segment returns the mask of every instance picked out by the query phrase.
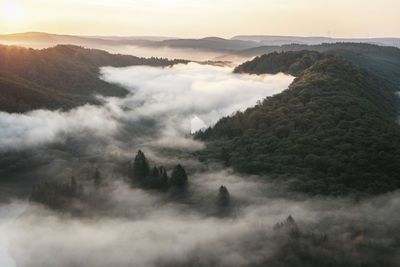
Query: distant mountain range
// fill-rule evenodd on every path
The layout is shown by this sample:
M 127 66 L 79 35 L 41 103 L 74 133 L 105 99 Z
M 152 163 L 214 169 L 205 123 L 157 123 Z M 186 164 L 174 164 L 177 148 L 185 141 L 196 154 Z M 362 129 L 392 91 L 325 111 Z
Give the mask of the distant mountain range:
M 366 43 L 379 45 L 384 46 L 391 46 L 400 47 L 400 38 L 342 38 L 320 37 L 307 37 L 285 36 L 256 35 L 240 35 L 232 37 L 231 40 L 237 40 L 258 42 L 263 45 L 268 45 L 266 46 L 275 45 L 298 44 L 315 45 L 326 43 L 351 42 L 356 43 Z
M 345 38 L 313 37 L 280 36 L 258 35 L 241 35 L 228 39 L 216 37 L 209 37 L 197 39 L 191 39 L 167 37 L 147 36 L 129 36 L 125 37 L 117 36 L 85 36 L 67 35 L 51 34 L 39 32 L 29 32 L 25 33 L 7 34 L 0 35 L 0 43 L 11 44 L 52 46 L 58 44 L 68 44 L 79 45 L 92 48 L 101 48 L 105 46 L 134 46 L 154 48 L 164 47 L 184 49 L 194 49 L 204 51 L 220 52 L 225 54 L 236 53 L 239 51 L 266 46 L 277 46 L 293 44 L 314 45 L 325 43 L 350 42 L 375 44 L 383 46 L 391 46 L 400 47 L 400 38 L 363 38 L 359 39 Z

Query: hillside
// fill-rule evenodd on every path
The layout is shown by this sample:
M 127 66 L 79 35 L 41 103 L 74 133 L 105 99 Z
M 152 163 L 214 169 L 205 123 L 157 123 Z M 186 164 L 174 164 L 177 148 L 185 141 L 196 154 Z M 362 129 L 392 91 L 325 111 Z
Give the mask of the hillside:
M 394 88 L 391 83 L 381 83 L 382 79 L 368 73 L 348 61 L 332 56 L 301 52 L 293 52 L 264 56 L 239 66 L 236 71 L 255 73 L 267 73 L 281 71 L 294 73 L 292 68 L 305 58 L 319 58 L 309 68 L 307 63 L 295 70 L 299 75 L 286 91 L 274 96 L 266 98 L 261 104 L 220 120 L 215 126 L 197 134 L 197 138 L 207 141 L 207 148 L 198 154 L 202 160 L 217 159 L 241 172 L 256 174 L 266 174 L 272 177 L 284 179 L 292 189 L 313 194 L 331 194 L 336 195 L 363 192 L 368 193 L 378 193 L 390 191 L 400 187 L 400 126 L 395 123 L 398 113 L 399 102 L 393 93 Z M 272 59 L 285 63 L 275 69 L 268 59 Z
M 262 74 L 268 73 L 271 74 L 276 74 L 282 72 L 296 76 L 300 75 L 304 70 L 308 68 L 316 62 L 326 56 L 320 53 L 316 52 L 312 52 L 303 50 L 299 52 L 290 51 L 285 53 L 279 53 L 275 52 L 257 57 L 251 61 L 245 62 L 234 69 L 234 73 L 239 73 Z
M 400 47 L 400 38 L 335 38 L 319 36 L 312 36 L 308 37 L 298 36 L 284 36 L 262 35 L 239 35 L 231 38 L 233 40 L 253 41 L 260 42 L 261 44 L 270 46 L 273 45 L 298 44 L 312 45 L 316 45 L 326 43 L 350 42 L 365 43 L 374 44 L 384 46 L 393 46 Z
M 243 50 L 235 54 L 242 57 L 252 57 L 275 52 L 301 51 L 303 50 L 314 51 L 331 54 L 337 56 L 339 56 L 356 64 L 367 71 L 395 84 L 400 87 L 400 49 L 393 47 L 384 47 L 370 44 L 360 43 L 335 43 L 329 44 L 325 43 L 320 45 L 304 45 L 296 44 L 277 46 L 262 46 Z
M 44 108 L 53 109 L 60 109 L 58 108 L 67 109 L 80 104 L 84 104 L 89 101 L 94 101 L 89 98 L 80 97 L 68 94 L 64 94 L 52 89 L 43 87 L 8 73 L 0 73 L 0 107 L 1 111 L 12 112 L 23 112 L 29 110 Z
M 2 92 L 0 110 L 10 111 L 15 110 L 26 111 L 37 106 L 51 108 L 76 106 L 86 102 L 97 103 L 93 95 L 98 94 L 109 96 L 122 96 L 128 93 L 125 89 L 105 82 L 99 79 L 99 66 L 111 66 L 118 67 L 136 65 L 167 66 L 178 63 L 184 63 L 188 61 L 151 58 L 147 59 L 133 56 L 111 54 L 104 51 L 68 45 L 59 45 L 52 48 L 37 50 L 13 46 L 0 46 L 0 68 L 2 83 L 1 87 Z M 25 105 L 19 103 L 30 103 Z M 14 99 L 18 99 L 17 103 Z

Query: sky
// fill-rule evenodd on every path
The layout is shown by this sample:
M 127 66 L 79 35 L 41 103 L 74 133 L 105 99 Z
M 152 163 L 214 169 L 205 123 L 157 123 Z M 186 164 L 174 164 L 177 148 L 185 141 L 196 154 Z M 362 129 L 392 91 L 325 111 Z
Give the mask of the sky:
M 394 0 L 328 0 L 192 0 L 0 0 L 0 33 L 11 33 L 33 31 L 68 34 L 91 35 L 135 35 L 181 37 L 192 37 L 196 38 L 210 36 L 230 37 L 241 34 L 347 37 L 400 37 L 400 0 Z

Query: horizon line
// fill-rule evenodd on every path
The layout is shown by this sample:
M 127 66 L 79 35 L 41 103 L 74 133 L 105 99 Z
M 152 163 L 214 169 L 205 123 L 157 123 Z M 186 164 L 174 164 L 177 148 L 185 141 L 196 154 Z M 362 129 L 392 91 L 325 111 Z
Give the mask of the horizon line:
M 246 37 L 281 37 L 304 38 L 316 38 L 339 39 L 396 39 L 400 39 L 400 36 L 391 36 L 375 37 L 377 36 L 371 37 L 372 36 L 366 37 L 336 37 L 321 35 L 288 35 L 266 34 L 236 34 L 231 37 L 225 37 L 210 35 L 199 37 L 187 37 L 169 36 L 153 34 L 145 35 L 147 34 L 127 35 L 106 35 L 108 34 L 103 35 L 99 34 L 87 35 L 83 34 L 63 33 L 56 33 L 40 31 L 27 31 L 23 32 L 14 32 L 10 33 L 6 32 L 0 33 L 0 36 L 3 35 L 34 34 L 32 33 L 41 34 L 65 36 L 85 37 L 89 38 L 106 37 L 158 37 L 176 39 L 196 39 L 213 38 L 230 39 L 241 36 Z

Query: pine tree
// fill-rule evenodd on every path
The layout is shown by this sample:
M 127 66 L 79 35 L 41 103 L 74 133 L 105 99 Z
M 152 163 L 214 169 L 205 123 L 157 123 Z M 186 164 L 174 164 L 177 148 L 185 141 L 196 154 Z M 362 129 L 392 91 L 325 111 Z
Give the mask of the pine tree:
M 99 187 L 100 186 L 102 181 L 99 170 L 97 169 L 99 168 L 96 168 L 93 179 L 94 179 L 94 183 L 95 187 Z
M 163 188 L 167 188 L 168 184 L 168 177 L 166 169 L 162 166 L 160 168 L 159 166 L 160 180 L 160 187 Z
M 141 150 L 139 150 L 134 160 L 133 167 L 132 175 L 134 179 L 137 179 L 141 181 L 145 181 L 143 180 L 148 176 L 150 171 L 148 162 L 144 154 Z
M 157 189 L 163 189 L 167 188 L 168 184 L 168 177 L 166 171 L 167 170 L 163 167 L 159 167 L 158 169 L 155 165 L 152 170 L 150 175 L 147 177 L 144 185 L 147 187 Z
M 151 175 L 153 177 L 158 178 L 160 175 L 159 169 L 155 166 L 154 166 L 152 170 Z
M 188 178 L 186 172 L 183 167 L 179 164 L 173 169 L 173 170 L 170 181 L 171 186 L 184 187 L 187 183 Z
M 219 189 L 219 192 L 217 200 L 219 206 L 221 207 L 225 207 L 229 206 L 230 202 L 230 196 L 229 192 L 225 186 L 223 185 L 221 185 Z
M 70 180 L 70 191 L 72 196 L 73 196 L 77 195 L 78 191 L 78 185 L 74 176 L 72 176 Z

